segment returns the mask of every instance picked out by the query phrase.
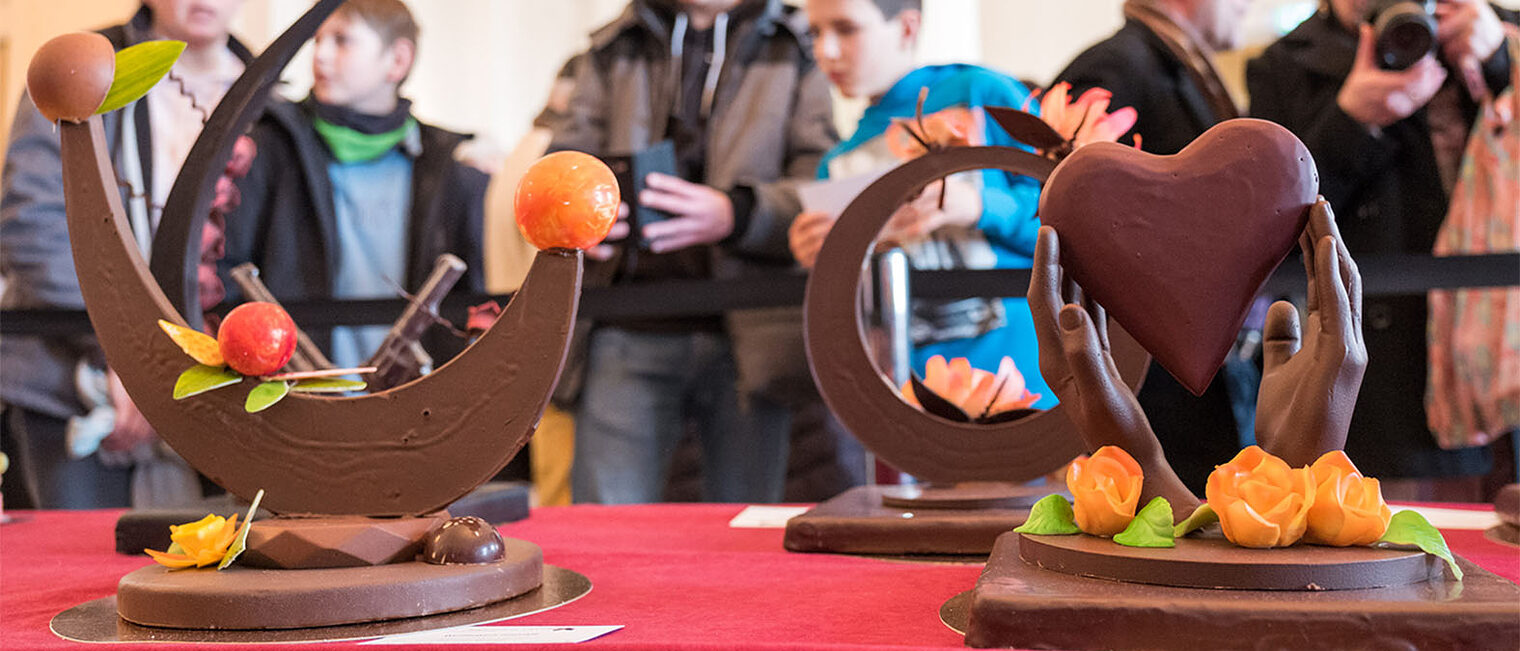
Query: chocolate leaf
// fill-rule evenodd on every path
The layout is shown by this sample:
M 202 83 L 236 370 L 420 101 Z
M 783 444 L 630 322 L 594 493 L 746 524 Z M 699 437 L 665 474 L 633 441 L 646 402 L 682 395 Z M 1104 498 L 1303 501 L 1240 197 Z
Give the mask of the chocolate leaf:
M 927 413 L 956 422 L 971 422 L 971 417 L 961 408 L 928 388 L 919 378 L 916 374 L 910 374 L 910 381 L 914 396 L 918 401 L 922 409 Z
M 338 393 L 363 390 L 367 385 L 364 381 L 335 378 L 312 378 L 296 381 L 290 390 L 294 392 L 329 393 Z
M 1207 502 L 1199 505 L 1191 515 L 1173 528 L 1173 537 L 1182 537 L 1219 521 L 1218 516 Z
M 1442 534 L 1419 513 L 1411 510 L 1403 510 L 1393 514 L 1385 534 L 1373 545 L 1378 547 L 1415 548 L 1445 560 L 1457 581 L 1463 580 L 1463 573 L 1449 549 Z
M 245 410 L 249 413 L 254 413 L 264 410 L 283 399 L 290 392 L 290 383 L 285 381 L 268 381 L 255 386 L 249 393 L 245 403 Z
M 1156 497 L 1140 510 L 1123 531 L 1113 537 L 1115 543 L 1132 547 L 1175 547 L 1172 507 L 1164 497 Z
M 1038 117 L 1025 111 L 1010 108 L 988 106 L 983 109 L 991 117 L 1014 139 L 1038 149 L 1053 149 L 1065 143 L 1065 139 L 1053 128 Z
M 242 380 L 242 376 L 229 368 L 198 364 L 183 372 L 177 379 L 173 392 L 173 399 L 178 400 L 186 398 L 218 388 L 238 383 Z
M 1038 535 L 1068 535 L 1082 533 L 1074 520 L 1074 513 L 1070 502 L 1061 495 L 1051 493 L 1034 504 L 1025 523 L 1014 529 L 1015 532 Z
M 1030 408 L 1022 408 L 1020 409 L 1012 409 L 990 414 L 984 417 L 976 419 L 975 422 L 979 424 L 995 424 L 1013 421 L 1038 412 L 1041 410 Z
M 111 86 L 101 106 L 96 109 L 95 114 L 103 114 L 121 108 L 145 95 L 168 73 L 187 45 L 183 41 L 163 40 L 143 42 L 116 52 L 115 75 Z
M 264 490 L 260 489 L 253 500 L 246 517 L 233 541 L 229 546 L 216 570 L 224 569 L 234 562 L 246 547 L 247 536 L 256 512 L 264 494 Z

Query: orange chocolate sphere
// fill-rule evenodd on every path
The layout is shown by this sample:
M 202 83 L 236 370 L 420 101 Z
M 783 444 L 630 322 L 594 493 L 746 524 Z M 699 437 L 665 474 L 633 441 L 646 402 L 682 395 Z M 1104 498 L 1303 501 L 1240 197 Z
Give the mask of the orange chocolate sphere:
M 50 121 L 66 120 L 74 122 L 84 122 L 102 105 L 111 87 L 115 72 L 115 52 L 109 40 L 100 34 L 89 32 L 78 32 L 55 37 L 41 46 L 31 60 L 27 74 L 27 89 L 30 97 L 42 115 Z
M 515 197 L 515 212 L 519 228 L 525 239 L 539 249 L 560 248 L 585 249 L 600 243 L 616 220 L 621 199 L 616 177 L 607 165 L 597 158 L 581 152 L 565 151 L 545 156 L 530 167 L 519 183 Z

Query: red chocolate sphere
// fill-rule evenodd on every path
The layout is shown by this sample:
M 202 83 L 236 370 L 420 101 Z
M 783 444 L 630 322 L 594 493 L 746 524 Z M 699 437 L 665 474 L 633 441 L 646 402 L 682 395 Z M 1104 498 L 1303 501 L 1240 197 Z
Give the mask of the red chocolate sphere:
M 109 40 L 100 34 L 89 32 L 78 32 L 55 37 L 41 46 L 31 60 L 27 74 L 27 88 L 29 96 L 43 116 L 50 121 L 66 120 L 76 122 L 84 122 L 102 105 L 111 87 L 115 72 L 115 52 Z
M 600 243 L 616 220 L 621 198 L 615 174 L 600 160 L 582 152 L 564 151 L 545 156 L 530 167 L 519 183 L 515 197 L 515 212 L 519 228 L 525 239 L 539 249 L 560 248 L 585 249 Z
M 225 361 L 233 370 L 246 376 L 262 376 L 276 373 L 290 360 L 295 350 L 297 338 L 295 325 L 287 313 L 276 304 L 262 302 L 251 302 L 240 305 L 227 314 L 218 329 L 218 345 Z

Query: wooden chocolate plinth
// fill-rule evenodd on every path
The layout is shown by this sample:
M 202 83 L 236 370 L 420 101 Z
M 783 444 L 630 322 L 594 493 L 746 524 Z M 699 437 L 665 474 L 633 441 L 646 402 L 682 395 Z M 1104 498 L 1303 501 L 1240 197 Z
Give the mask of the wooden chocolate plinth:
M 790 520 L 785 530 L 784 545 L 789 551 L 802 552 L 908 555 L 984 555 L 989 553 L 998 537 L 1023 523 L 1028 516 L 1028 510 L 1009 508 L 961 509 L 931 508 L 907 509 L 883 505 L 884 486 L 863 486 L 851 489 Z
M 294 570 L 260 569 L 235 566 L 219 572 L 212 568 L 173 571 L 154 565 L 129 573 L 118 583 L 117 610 L 121 618 L 138 625 L 171 628 L 212 629 L 282 629 L 331 626 L 432 615 L 482 606 L 521 595 L 541 586 L 543 579 L 542 551 L 536 544 L 505 538 L 505 559 L 489 564 L 435 565 L 415 561 L 379 566 Z
M 1140 650 L 1145 649 L 1513 649 L 1520 638 L 1520 587 L 1459 558 L 1466 579 L 1459 583 L 1443 572 L 1426 582 L 1379 588 L 1336 590 L 1244 590 L 1177 587 L 1096 579 L 1041 568 L 1021 559 L 1021 535 L 1012 533 L 1001 537 L 973 592 L 965 643 L 973 647 L 991 647 Z

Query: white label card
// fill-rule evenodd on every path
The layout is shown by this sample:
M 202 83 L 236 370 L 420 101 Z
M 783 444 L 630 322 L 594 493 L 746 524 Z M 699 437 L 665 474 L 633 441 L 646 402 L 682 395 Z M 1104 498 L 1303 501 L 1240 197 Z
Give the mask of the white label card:
M 749 505 L 730 520 L 729 524 L 730 528 L 784 528 L 789 519 L 806 512 L 809 507 L 789 506 Z
M 373 645 L 521 644 L 568 644 L 584 642 L 621 629 L 623 625 L 595 626 L 504 626 L 479 625 L 441 629 L 389 636 L 367 641 L 360 644 Z

